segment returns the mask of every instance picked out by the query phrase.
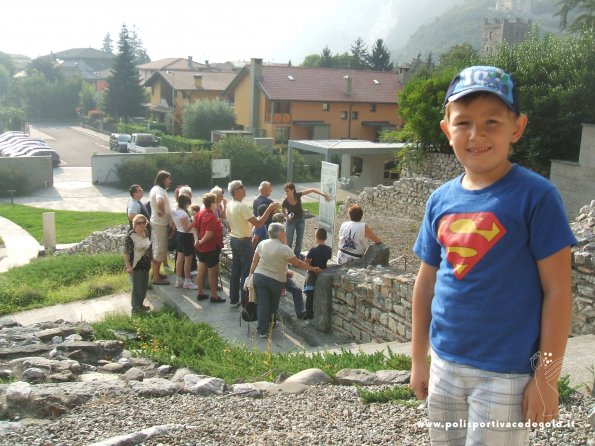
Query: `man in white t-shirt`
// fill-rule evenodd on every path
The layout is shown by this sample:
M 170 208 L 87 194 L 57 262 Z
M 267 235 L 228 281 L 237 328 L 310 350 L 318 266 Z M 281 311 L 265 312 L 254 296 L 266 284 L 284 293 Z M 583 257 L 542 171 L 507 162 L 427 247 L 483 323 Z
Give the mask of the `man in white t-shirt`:
M 150 192 L 151 216 L 150 222 L 151 226 L 151 238 L 153 253 L 153 270 L 152 283 L 155 285 L 168 285 L 169 281 L 161 277 L 160 272 L 160 265 L 167 262 L 168 244 L 168 232 L 170 227 L 175 228 L 173 222 L 169 199 L 167 194 L 167 190 L 170 186 L 172 181 L 170 173 L 163 170 L 157 173 L 153 187 Z
M 244 282 L 248 274 L 253 256 L 252 237 L 253 227 L 258 228 L 265 224 L 270 215 L 277 211 L 278 203 L 270 203 L 267 209 L 263 215 L 259 217 L 254 216 L 251 206 L 242 202 L 246 195 L 245 188 L 240 180 L 233 180 L 228 185 L 228 190 L 232 198 L 228 204 L 226 210 L 227 220 L 230 227 L 230 244 L 233 258 L 230 277 L 229 294 L 231 307 L 238 307 L 243 301 L 243 290 Z

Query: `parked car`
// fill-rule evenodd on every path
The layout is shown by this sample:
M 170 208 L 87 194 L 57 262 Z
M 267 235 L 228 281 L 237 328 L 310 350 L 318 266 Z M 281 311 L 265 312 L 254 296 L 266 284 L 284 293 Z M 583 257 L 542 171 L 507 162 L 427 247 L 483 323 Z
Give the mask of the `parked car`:
M 114 150 L 123 153 L 128 153 L 128 144 L 131 140 L 131 135 L 123 133 L 111 133 L 110 140 L 109 144 L 110 150 Z
M 15 145 L 23 142 L 32 141 L 33 139 L 26 135 L 22 136 L 17 136 L 7 141 L 0 143 L 0 151 L 4 150 L 11 147 L 15 146 Z
M 2 133 L 0 136 L 0 143 L 4 142 L 19 136 L 29 136 L 23 132 L 19 131 L 9 131 Z
M 22 147 L 17 150 L 14 150 L 5 156 L 12 157 L 17 157 L 22 156 L 34 150 L 45 149 L 51 149 L 51 147 L 41 144 L 36 144 L 32 145 L 27 145 Z
M 12 154 L 20 152 L 23 149 L 29 147 L 50 147 L 46 143 L 41 140 L 35 139 L 27 139 L 20 141 L 18 141 L 4 148 L 0 149 L 0 153 L 2 153 L 2 156 L 11 156 Z
M 133 133 L 131 136 L 131 140 L 128 144 L 128 151 L 132 153 L 164 153 L 168 152 L 168 148 L 160 145 L 160 139 L 152 134 L 144 133 Z
M 57 152 L 50 148 L 40 148 L 42 149 L 33 150 L 21 156 L 24 157 L 28 157 L 47 156 L 51 156 L 52 162 L 53 167 L 58 167 L 61 161 L 59 156 Z

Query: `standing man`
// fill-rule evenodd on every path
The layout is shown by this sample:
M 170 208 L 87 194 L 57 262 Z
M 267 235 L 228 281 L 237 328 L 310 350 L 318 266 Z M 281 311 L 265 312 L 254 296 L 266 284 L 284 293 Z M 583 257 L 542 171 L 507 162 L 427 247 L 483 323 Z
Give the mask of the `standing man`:
M 258 207 L 264 204 L 268 206 L 274 201 L 269 198 L 272 192 L 272 186 L 270 182 L 266 181 L 262 181 L 258 188 L 260 195 L 254 199 L 253 204 L 253 212 L 254 216 L 258 217 Z M 272 219 L 272 214 L 267 220 L 265 224 L 267 226 L 271 223 Z
M 152 283 L 155 285 L 168 285 L 170 282 L 166 279 L 162 278 L 160 274 L 160 266 L 167 263 L 168 243 L 168 227 L 175 227 L 173 223 L 167 191 L 172 182 L 170 173 L 166 171 L 162 170 L 157 173 L 154 183 L 154 187 L 150 190 L 151 218 L 151 239 L 153 250 L 153 262 L 152 260 L 153 272 Z
M 230 243 L 233 258 L 231 270 L 230 285 L 230 290 L 229 294 L 231 307 L 238 307 L 243 300 L 243 287 L 245 279 L 248 275 L 253 256 L 252 239 L 253 227 L 260 228 L 277 209 L 277 204 L 272 202 L 268 205 L 267 209 L 263 215 L 259 217 L 255 217 L 249 205 L 242 202 L 246 195 L 245 188 L 240 180 L 233 180 L 228 185 L 228 190 L 232 198 L 231 202 L 228 203 L 226 212 L 228 223 L 230 227 Z
M 144 192 L 141 186 L 137 184 L 134 184 L 129 187 L 129 191 L 131 198 L 128 203 L 127 208 L 127 214 L 131 230 L 132 228 L 132 222 L 135 216 L 139 214 L 143 214 L 148 222 L 150 220 L 150 216 L 146 207 L 141 201 L 142 197 L 144 196 Z

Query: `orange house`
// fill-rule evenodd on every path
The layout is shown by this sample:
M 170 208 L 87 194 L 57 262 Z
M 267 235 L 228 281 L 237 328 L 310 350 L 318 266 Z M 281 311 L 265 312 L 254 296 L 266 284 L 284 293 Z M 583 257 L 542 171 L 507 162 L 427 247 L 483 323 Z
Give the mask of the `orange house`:
M 151 88 L 151 96 L 150 103 L 146 105 L 151 116 L 158 121 L 163 122 L 167 114 L 175 110 L 181 111 L 185 105 L 202 100 L 211 100 L 217 98 L 221 98 L 221 94 L 237 74 L 230 72 L 212 72 L 164 70 L 155 72 L 145 81 L 144 86 Z
M 234 108 L 238 124 L 258 137 L 273 137 L 276 143 L 286 143 L 290 140 L 335 139 L 354 139 L 377 141 L 381 131 L 403 126 L 398 113 L 397 94 L 403 87 L 397 73 L 325 68 L 309 68 L 273 65 L 263 65 L 261 59 L 252 59 L 252 63 L 241 70 L 225 90 L 223 94 Z

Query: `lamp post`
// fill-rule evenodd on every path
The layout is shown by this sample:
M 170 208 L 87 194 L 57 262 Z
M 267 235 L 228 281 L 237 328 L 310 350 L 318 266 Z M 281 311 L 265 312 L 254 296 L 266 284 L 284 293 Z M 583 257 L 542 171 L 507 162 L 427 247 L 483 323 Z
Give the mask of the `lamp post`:
M 175 136 L 175 72 L 172 70 L 166 70 L 167 73 L 172 75 L 172 110 L 171 114 L 172 136 Z

